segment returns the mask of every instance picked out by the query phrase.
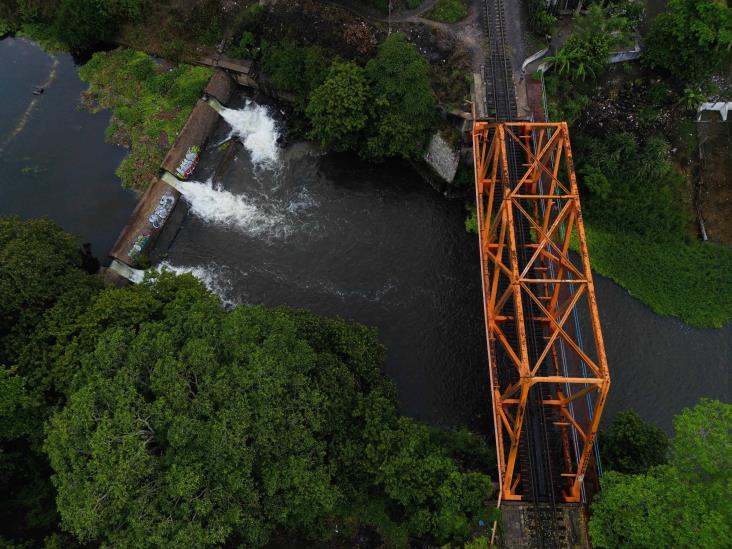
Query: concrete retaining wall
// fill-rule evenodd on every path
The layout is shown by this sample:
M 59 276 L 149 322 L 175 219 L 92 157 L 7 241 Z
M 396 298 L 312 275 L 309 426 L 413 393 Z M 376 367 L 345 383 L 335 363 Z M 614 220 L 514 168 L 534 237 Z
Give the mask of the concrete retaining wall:
M 140 199 L 127 224 L 123 229 L 114 245 L 109 253 L 110 257 L 131 267 L 138 267 L 141 257 L 146 256 L 175 210 L 179 208 L 180 193 L 160 178 L 155 178 Z M 161 169 L 170 173 L 174 173 L 190 147 L 197 146 L 203 149 L 209 136 L 218 122 L 219 114 L 203 100 L 199 100 L 172 147 L 162 162 Z M 230 76 L 222 70 L 217 70 L 207 85 L 205 92 L 224 104 L 228 103 L 235 86 Z
M 178 206 L 180 196 L 179 192 L 157 177 L 141 197 L 127 224 L 123 229 L 109 253 L 110 257 L 126 264 L 131 267 L 138 267 L 140 259 L 155 242 L 159 234 L 173 210 Z M 151 216 L 155 215 L 155 210 L 162 206 L 161 199 L 166 203 L 170 203 L 170 198 L 166 198 L 170 196 L 173 200 L 172 205 L 168 207 L 164 219 L 157 215 L 155 224 L 150 221 Z

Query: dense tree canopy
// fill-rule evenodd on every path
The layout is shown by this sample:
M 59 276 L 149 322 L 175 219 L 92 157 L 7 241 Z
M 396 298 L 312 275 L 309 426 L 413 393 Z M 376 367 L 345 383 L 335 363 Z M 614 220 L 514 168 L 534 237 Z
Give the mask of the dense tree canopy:
M 722 548 L 727 548 L 732 537 L 732 411 L 732 405 L 703 399 L 696 407 L 684 410 L 674 421 L 674 436 L 669 464 L 651 468 L 648 473 L 635 475 L 609 472 L 602 479 L 602 491 L 593 503 L 590 530 L 593 546 L 608 549 Z
M 324 147 L 337 151 L 351 150 L 357 147 L 360 134 L 366 127 L 368 120 L 367 111 L 369 98 L 368 85 L 362 69 L 353 63 L 336 63 L 331 68 L 323 84 L 313 91 L 306 111 L 312 125 L 311 136 Z
M 44 34 L 50 35 L 72 51 L 82 51 L 103 41 L 110 39 L 121 23 L 141 18 L 143 9 L 143 0 L 0 0 L 0 18 L 15 27 L 25 24 L 43 24 L 48 27 Z
M 327 537 L 325 520 L 349 516 L 349 507 L 380 499 L 385 508 L 400 509 L 393 519 L 404 523 L 409 533 L 443 540 L 467 534 L 491 489 L 487 476 L 464 472 L 431 440 L 430 431 L 396 415 L 393 388 L 380 372 L 381 348 L 372 330 L 338 321 L 324 320 L 304 312 L 241 306 L 228 313 L 196 280 L 164 276 L 154 284 L 100 293 L 80 322 L 79 340 L 93 342 L 72 356 L 77 373 L 68 405 L 52 419 L 45 447 L 51 460 L 62 522 L 82 541 L 102 540 L 119 546 L 140 546 L 152 538 L 156 546 L 207 546 L 235 540 L 252 547 L 264 544 L 277 529 Z
M 720 66 L 722 59 L 729 54 L 729 49 L 732 44 L 732 9 L 725 0 L 669 0 L 666 9 L 654 20 L 647 38 L 644 58 L 648 65 L 667 70 L 677 78 L 691 82 L 699 82 Z
M 670 442 L 668 436 L 659 428 L 642 420 L 638 414 L 632 411 L 618 413 L 607 430 L 600 433 L 600 446 L 603 469 L 632 474 L 644 473 L 651 467 L 665 463 Z
M 380 48 L 376 57 L 369 61 L 364 69 L 350 63 L 334 65 L 324 82 L 311 93 L 307 110 L 312 126 L 311 135 L 325 146 L 337 150 L 356 150 L 363 156 L 373 159 L 381 159 L 391 157 L 418 158 L 424 151 L 435 121 L 436 100 L 430 86 L 427 63 L 417 50 L 402 33 L 394 33 L 387 38 Z
M 41 450 L 44 422 L 59 401 L 57 387 L 60 371 L 53 368 L 53 357 L 62 352 L 57 344 L 64 336 L 60 325 L 73 319 L 100 287 L 99 281 L 81 269 L 83 262 L 78 240 L 65 233 L 46 218 L 24 222 L 14 218 L 0 218 L 0 493 L 0 522 L 3 526 L 2 534 L 17 536 L 42 536 L 50 531 L 56 521 L 47 461 Z
M 0 338 L 4 366 L 0 369 L 0 483 L 3 490 L 1 537 L 38 541 L 50 533 L 61 547 L 72 543 L 52 531 L 58 522 L 80 542 L 125 547 L 201 547 L 227 544 L 259 546 L 283 537 L 319 544 L 340 534 L 345 539 L 366 524 L 396 545 L 405 545 L 408 536 L 439 543 L 467 538 L 479 519 L 485 517 L 492 488 L 484 461 L 491 458 L 482 441 L 468 433 L 439 432 L 397 414 L 394 386 L 381 373 L 383 351 L 374 331 L 360 325 L 321 318 L 304 311 L 242 306 L 226 312 L 218 299 L 193 277 L 167 274 L 135 287 L 101 289 L 97 279 L 81 271 L 78 243 L 47 221 L 1 220 L 0 231 L 0 301 L 3 323 Z
M 368 156 L 378 158 L 397 156 L 408 158 L 417 158 L 424 152 L 435 117 L 437 104 L 429 82 L 428 65 L 415 46 L 409 42 L 403 33 L 392 33 L 380 47 L 377 56 L 368 62 L 365 70 L 372 87 L 373 101 L 373 117 L 372 128 L 367 142 L 365 151 Z

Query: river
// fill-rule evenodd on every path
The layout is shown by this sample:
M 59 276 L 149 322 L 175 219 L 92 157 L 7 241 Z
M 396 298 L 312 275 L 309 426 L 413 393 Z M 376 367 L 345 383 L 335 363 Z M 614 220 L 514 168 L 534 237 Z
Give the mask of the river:
M 114 171 L 126 154 L 124 148 L 105 143 L 104 134 L 110 118 L 109 113 L 91 114 L 80 107 L 80 93 L 88 86 L 79 79 L 74 59 L 68 54 L 49 55 L 32 42 L 22 39 L 6 38 L 0 42 L 0 180 L 0 215 L 13 214 L 25 218 L 47 215 L 66 230 L 80 236 L 81 240 L 92 244 L 92 250 L 100 259 L 104 258 L 135 205 L 137 196 L 131 191 L 122 189 Z M 43 94 L 33 95 L 35 86 L 44 86 Z
M 476 237 L 465 232 L 462 200 L 447 200 L 427 186 L 409 167 L 399 163 L 369 165 L 349 155 L 325 155 L 308 143 L 296 143 L 281 151 L 274 142 L 283 123 L 272 108 L 246 102 L 242 96 L 230 119 L 245 143 L 227 151 L 215 146 L 229 135 L 231 127 L 222 120 L 193 181 L 182 188 L 191 208 L 181 227 L 170 227 L 171 247 L 157 251 L 157 260 L 178 272 L 192 271 L 229 304 L 252 303 L 306 307 L 319 313 L 352 319 L 377 327 L 387 350 L 386 372 L 397 384 L 402 413 L 440 425 L 464 424 L 489 432 L 489 399 Z M 0 213 L 17 213 L 24 216 L 46 214 L 94 245 L 98 254 L 110 246 L 134 204 L 130 193 L 120 190 L 113 172 L 124 152 L 102 142 L 107 115 L 92 115 L 76 109 L 81 88 L 71 59 L 58 55 L 57 77 L 32 113 L 25 128 L 14 137 L 1 156 Z M 695 330 L 674 319 L 657 316 L 610 280 L 596 275 L 597 294 L 613 382 L 605 416 L 630 407 L 668 430 L 673 415 L 703 396 L 731 401 L 732 325 L 720 330 Z M 0 67 L 16 73 L 0 85 L 4 137 L 27 108 L 32 88 L 46 77 L 51 63 L 29 43 L 0 41 Z M 33 71 L 18 59 L 27 54 L 38 65 Z M 34 174 L 20 173 L 27 164 L 45 167 Z M 64 93 L 52 91 L 59 82 L 67 82 Z

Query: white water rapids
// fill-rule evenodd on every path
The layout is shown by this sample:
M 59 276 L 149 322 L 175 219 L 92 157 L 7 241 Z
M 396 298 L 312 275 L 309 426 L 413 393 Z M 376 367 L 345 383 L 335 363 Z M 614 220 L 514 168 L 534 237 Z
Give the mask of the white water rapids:
M 222 188 L 221 184 L 215 184 L 210 180 L 205 182 L 191 181 L 179 182 L 175 185 L 190 205 L 191 212 L 205 222 L 223 225 L 236 228 L 251 236 L 286 236 L 287 226 L 285 215 L 273 209 L 255 205 L 252 200 L 245 195 L 234 194 Z
M 238 137 L 249 152 L 254 166 L 272 169 L 276 168 L 279 158 L 279 150 L 277 142 L 279 134 L 275 120 L 271 117 L 267 107 L 255 103 L 247 99 L 246 106 L 242 109 L 219 108 L 219 113 L 231 127 L 229 138 Z

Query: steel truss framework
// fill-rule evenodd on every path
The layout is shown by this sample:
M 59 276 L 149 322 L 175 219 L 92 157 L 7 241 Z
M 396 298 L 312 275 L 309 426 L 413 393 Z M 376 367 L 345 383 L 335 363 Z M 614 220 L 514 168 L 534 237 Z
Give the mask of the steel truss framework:
M 521 469 L 518 459 L 530 389 L 544 383 L 540 403 L 551 415 L 554 432 L 562 433 L 561 475 L 563 500 L 570 502 L 580 501 L 584 477 L 592 458 L 593 445 L 610 383 L 583 224 L 567 123 L 503 123 L 475 122 L 473 130 L 476 198 L 493 410 L 502 500 L 521 500 Z M 592 340 L 584 343 L 568 320 L 580 309 L 592 326 Z M 524 163 L 510 171 L 509 149 L 519 152 Z M 517 234 L 517 222 L 528 223 L 530 237 L 527 242 Z M 579 254 L 570 255 L 570 241 L 578 243 Z M 506 376 L 506 366 L 497 367 L 497 355 L 513 372 Z

